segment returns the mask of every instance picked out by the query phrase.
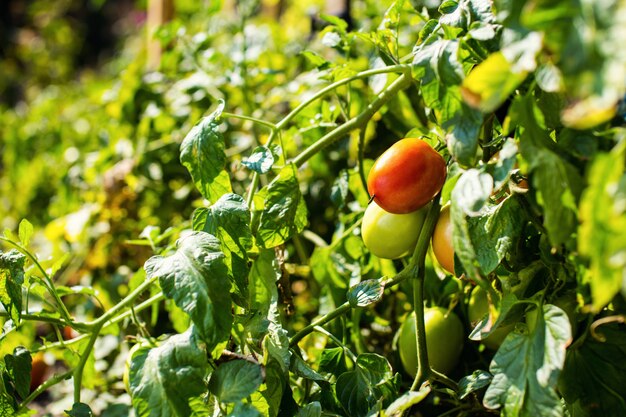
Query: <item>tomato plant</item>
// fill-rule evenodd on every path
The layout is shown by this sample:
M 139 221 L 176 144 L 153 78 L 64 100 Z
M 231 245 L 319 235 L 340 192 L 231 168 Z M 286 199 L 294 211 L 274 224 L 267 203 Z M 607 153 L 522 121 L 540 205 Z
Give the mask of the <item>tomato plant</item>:
M 368 205 L 364 214 L 361 229 L 364 244 L 371 253 L 381 258 L 392 259 L 396 259 L 412 253 L 417 242 L 426 213 L 424 209 L 404 214 L 395 214 L 389 213 L 384 210 L 374 201 Z
M 421 208 L 434 198 L 443 186 L 446 176 L 446 164 L 442 156 L 425 141 L 415 138 L 404 138 L 395 143 L 378 158 L 370 170 L 367 181 L 368 191 L 378 205 L 388 212 L 398 214 L 409 213 Z
M 428 358 L 430 364 L 433 369 L 444 374 L 449 373 L 458 363 L 463 346 L 464 338 L 464 329 L 460 320 L 454 312 L 449 312 L 445 309 L 440 307 L 434 307 L 424 309 L 424 316 Z M 411 314 L 405 319 L 400 328 L 398 338 L 398 344 L 399 354 L 405 371 L 415 377 L 418 368 L 417 363 L 417 349 L 415 319 L 415 314 Z
M 156 28 L 143 9 L 160 1 L 130 2 L 119 11 L 119 53 L 102 55 L 103 65 L 85 72 L 67 66 L 78 51 L 91 49 L 79 24 L 82 2 L 33 2 L 0 15 L 2 22 L 23 10 L 26 23 L 0 45 L 0 153 L 0 409 L 6 415 L 134 415 L 138 417 L 237 416 L 340 416 L 409 415 L 622 417 L 626 399 L 626 288 L 624 284 L 626 212 L 625 60 L 621 43 L 626 5 L 617 1 L 546 2 L 466 1 L 421 2 L 361 0 L 349 9 L 349 21 L 323 12 L 308 24 L 311 3 L 246 0 L 236 3 L 179 1 L 175 19 Z M 27 377 L 41 352 L 54 366 L 32 392 Z M 146 42 L 146 32 L 159 42 Z

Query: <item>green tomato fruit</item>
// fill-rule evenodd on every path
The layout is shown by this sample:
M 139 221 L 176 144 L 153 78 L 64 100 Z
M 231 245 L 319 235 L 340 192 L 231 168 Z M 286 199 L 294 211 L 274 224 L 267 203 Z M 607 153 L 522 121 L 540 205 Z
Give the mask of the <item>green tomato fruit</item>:
M 472 327 L 480 321 L 489 313 L 489 305 L 487 293 L 483 288 L 476 286 L 471 294 L 468 305 L 468 318 Z M 506 325 L 496 329 L 486 338 L 480 341 L 489 349 L 497 350 L 500 346 L 506 337 L 513 329 L 515 325 Z
M 365 245 L 371 253 L 380 258 L 391 259 L 396 259 L 410 254 L 414 249 L 418 239 L 421 228 L 425 218 L 426 209 L 419 210 L 405 214 L 393 214 L 385 211 L 374 202 L 371 202 L 367 208 L 364 215 L 361 230 L 363 241 Z
M 452 312 L 440 307 L 425 308 L 424 315 L 427 347 L 429 363 L 434 370 L 444 374 L 450 372 L 457 364 L 463 347 L 464 337 L 463 325 L 458 317 Z M 411 313 L 406 319 L 399 330 L 398 345 L 400 358 L 406 372 L 415 377 L 417 370 L 417 349 L 415 329 L 415 313 Z

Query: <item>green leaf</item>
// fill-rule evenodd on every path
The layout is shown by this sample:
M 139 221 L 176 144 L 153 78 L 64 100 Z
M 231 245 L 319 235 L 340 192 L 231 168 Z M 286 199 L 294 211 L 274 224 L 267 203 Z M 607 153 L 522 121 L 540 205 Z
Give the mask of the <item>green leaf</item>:
M 575 167 L 560 156 L 560 152 L 546 131 L 540 126 L 541 113 L 536 107 L 532 97 L 520 97 L 513 102 L 510 112 L 511 125 L 517 126 L 516 136 L 519 140 L 522 155 L 529 163 L 533 188 L 538 191 L 537 200 L 544 210 L 544 225 L 547 230 L 550 241 L 553 246 L 558 246 L 565 243 L 570 239 L 578 224 L 577 202 L 582 188 L 582 180 Z
M 15 348 L 13 354 L 5 355 L 5 362 L 7 371 L 14 383 L 15 388 L 19 396 L 24 399 L 29 395 L 30 391 L 31 378 L 32 360 L 31 354 L 25 347 L 20 346 Z
M 572 417 L 590 417 L 594 416 L 615 417 L 621 417 L 626 407 L 626 336 L 623 325 L 612 323 L 597 328 L 597 333 L 601 336 L 601 341 L 591 336 L 585 338 L 584 342 L 574 348 L 568 350 L 564 367 L 559 379 L 559 389 L 567 403 Z
M 211 202 L 215 202 L 224 194 L 232 191 L 229 175 L 225 168 L 227 160 L 224 150 L 225 148 L 224 139 L 218 128 L 219 124 L 218 120 L 224 108 L 224 102 L 222 101 L 215 112 L 201 120 L 187 135 L 181 144 L 180 157 L 181 162 L 189 171 L 196 187 L 204 197 Z
M 298 411 L 297 417 L 321 417 L 322 415 L 322 407 L 320 403 L 316 401 L 311 403 L 307 404 Z
M 514 248 L 521 236 L 523 222 L 519 220 L 524 217 L 522 208 L 515 198 L 507 198 L 497 205 L 488 204 L 484 207 L 479 216 L 467 217 L 459 203 L 459 199 L 455 197 L 453 192 L 451 211 L 451 218 L 453 225 L 453 243 L 455 250 L 455 254 L 460 259 L 463 266 L 470 275 L 485 275 L 495 270 L 507 253 Z
M 250 227 L 250 212 L 243 198 L 236 194 L 229 193 L 224 195 L 209 208 L 199 208 L 194 212 L 192 221 L 194 230 L 200 230 L 213 235 L 219 240 L 220 247 L 225 256 L 225 260 L 231 273 L 230 278 L 233 283 L 235 300 L 240 306 L 246 306 L 248 287 L 247 277 L 249 272 L 247 252 L 253 248 L 254 241 Z
M 398 398 L 386 409 L 385 414 L 390 417 L 399 416 L 404 415 L 404 412 L 408 410 L 413 406 L 419 403 L 425 399 L 431 391 L 430 386 L 425 386 L 418 391 L 408 391 Z
M 319 383 L 327 383 L 327 380 L 321 375 L 309 366 L 303 359 L 296 355 L 293 355 L 291 363 L 290 370 L 292 372 L 296 375 Z
M 424 85 L 429 84 L 436 80 L 445 85 L 456 85 L 460 83 L 464 77 L 464 73 L 462 65 L 458 60 L 459 40 L 446 40 L 440 39 L 432 43 L 419 48 L 413 59 L 413 77 Z
M 355 286 L 351 287 L 348 292 L 347 299 L 352 307 L 365 307 L 377 302 L 382 298 L 384 287 L 381 285 L 379 280 L 373 279 L 369 279 L 361 282 Z
M 493 379 L 484 396 L 483 404 L 488 408 L 495 409 L 501 407 L 503 415 L 525 417 L 541 416 L 550 417 L 561 417 L 563 413 L 561 401 L 555 390 L 559 375 L 564 365 L 566 349 L 571 341 L 571 328 L 566 313 L 555 305 L 544 305 L 542 310 L 537 315 L 537 321 L 533 330 L 523 334 L 512 332 L 505 340 L 492 360 L 489 371 L 493 374 Z
M 173 299 L 178 306 L 189 315 L 202 339 L 207 343 L 209 351 L 229 337 L 232 323 L 231 302 L 229 291 L 228 271 L 224 262 L 224 255 L 221 251 L 219 241 L 213 236 L 204 232 L 195 232 L 177 241 L 177 249 L 175 253 L 167 257 L 155 256 L 147 260 L 144 267 L 148 278 L 158 277 L 162 289 L 166 297 Z
M 71 410 L 65 410 L 65 412 L 68 416 L 73 417 L 93 417 L 93 413 L 91 409 L 87 404 L 81 403 L 74 403 Z
M 491 383 L 492 379 L 492 375 L 488 372 L 481 370 L 475 370 L 472 374 L 464 377 L 459 381 L 459 392 L 458 390 L 459 399 L 464 399 L 470 394 L 479 390 L 487 386 Z
M 131 360 L 129 379 L 133 407 L 139 417 L 167 417 L 190 416 L 192 412 L 191 402 L 200 397 L 206 392 L 205 379 L 209 372 L 205 351 L 200 348 L 192 327 L 183 334 L 171 336 L 157 347 L 153 348 L 142 346 L 136 351 Z
M 456 205 L 461 208 L 466 215 L 471 216 L 476 216 L 480 215 L 481 210 L 491 195 L 494 185 L 493 178 L 488 174 L 477 169 L 470 169 L 462 174 L 458 181 L 452 193 L 452 199 L 455 200 Z
M 330 197 L 331 201 L 340 209 L 344 207 L 349 194 L 350 176 L 349 172 L 346 170 L 341 170 L 338 175 L 333 184 L 331 188 L 331 192 Z
M 299 53 L 299 55 L 303 56 L 309 63 L 319 70 L 323 70 L 327 69 L 331 66 L 330 62 L 316 52 L 311 50 L 304 50 Z
M 478 138 L 483 119 L 481 112 L 466 105 L 462 100 L 460 96 L 460 88 L 455 86 L 447 88 L 447 92 L 444 96 L 441 102 L 441 111 L 439 117 L 441 125 L 447 132 L 446 138 L 448 143 L 448 148 L 451 154 L 458 163 L 463 166 L 474 166 L 477 160 Z
M 271 248 L 283 244 L 295 234 L 301 233 L 307 224 L 307 208 L 299 187 L 296 166 L 291 164 L 282 169 L 279 174 L 268 186 L 263 208 L 261 212 L 259 228 L 256 235 L 264 248 Z
M 24 272 L 25 256 L 16 250 L 12 250 L 6 253 L 0 252 L 0 301 L 8 313 L 15 325 L 20 323 L 22 308 L 22 286 L 24 282 Z
M 238 359 L 221 364 L 211 375 L 209 383 L 209 389 L 211 393 L 218 397 L 220 402 L 231 403 L 243 400 L 257 390 L 263 381 L 261 367 L 257 364 L 244 360 Z
M 320 360 L 319 365 L 319 372 L 326 372 L 331 373 L 335 375 L 339 375 L 346 371 L 345 358 L 345 353 L 343 348 L 339 347 L 333 348 L 327 348 L 322 351 Z
M 22 219 L 20 223 L 18 232 L 20 241 L 23 247 L 27 247 L 33 234 L 33 227 L 31 223 L 26 219 Z
M 588 275 L 590 283 L 594 310 L 598 311 L 612 300 L 615 295 L 622 289 L 626 295 L 626 284 L 624 280 L 626 268 L 626 213 L 626 176 L 624 172 L 625 145 L 623 143 L 610 153 L 596 154 L 588 174 L 588 185 L 582 197 L 580 205 L 580 220 L 578 245 L 581 255 L 588 257 L 590 261 L 590 269 Z
M 270 149 L 264 146 L 257 146 L 252 152 L 250 156 L 244 159 L 241 163 L 248 168 L 260 174 L 265 174 L 270 171 L 273 165 L 275 160 L 273 155 Z
M 479 109 L 485 113 L 490 113 L 496 110 L 525 79 L 528 74 L 525 72 L 514 73 L 510 64 L 501 52 L 497 52 L 492 54 L 484 61 L 474 68 L 464 80 L 461 91 L 465 102 L 471 106 Z
M 337 397 L 345 411 L 352 416 L 367 416 L 371 408 L 382 398 L 390 397 L 395 394 L 393 383 L 393 375 L 391 367 L 388 361 L 383 357 L 379 355 L 371 353 L 367 353 L 358 355 L 354 370 L 344 373 L 337 378 L 335 388 Z
M 255 407 L 249 404 L 241 402 L 237 402 L 234 407 L 231 413 L 228 414 L 227 417 L 261 417 L 262 415 Z

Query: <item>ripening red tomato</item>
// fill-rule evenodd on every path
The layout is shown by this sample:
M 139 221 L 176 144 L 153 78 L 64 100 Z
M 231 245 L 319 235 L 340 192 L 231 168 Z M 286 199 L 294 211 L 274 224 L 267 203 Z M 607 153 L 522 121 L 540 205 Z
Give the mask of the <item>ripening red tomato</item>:
M 396 214 L 403 214 L 412 212 L 424 206 L 433 199 L 443 186 L 446 176 L 446 164 L 442 156 L 425 141 L 415 138 L 405 138 L 395 143 L 380 156 L 374 164 L 368 175 L 368 191 L 378 205 L 388 212 Z

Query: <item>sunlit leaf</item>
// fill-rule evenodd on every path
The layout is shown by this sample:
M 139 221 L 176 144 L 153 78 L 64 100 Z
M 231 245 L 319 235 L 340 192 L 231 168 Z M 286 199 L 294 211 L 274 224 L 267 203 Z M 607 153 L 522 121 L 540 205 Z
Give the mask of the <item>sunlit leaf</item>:
M 207 344 L 210 351 L 229 336 L 232 322 L 231 303 L 229 292 L 230 287 L 227 268 L 224 262 L 224 255 L 221 251 L 219 241 L 213 236 L 204 232 L 195 232 L 177 241 L 177 251 L 168 257 L 154 256 L 145 263 L 147 278 L 158 277 L 162 289 L 166 297 L 173 299 L 179 307 L 189 315 L 196 326 L 198 333 Z
M 294 235 L 303 231 L 308 222 L 306 205 L 300 190 L 295 166 L 289 165 L 282 169 L 278 176 L 268 185 L 267 192 L 260 218 L 260 223 L 257 236 L 263 247 L 270 248 L 284 243 Z
M 554 305 L 544 305 L 543 310 L 537 313 L 537 322 L 533 324 L 534 330 L 524 333 L 513 333 L 507 337 L 492 360 L 489 370 L 493 375 L 493 379 L 485 394 L 483 403 L 487 408 L 502 409 L 503 414 L 509 416 L 530 417 L 535 416 L 560 417 L 564 414 L 560 399 L 556 391 L 556 385 L 565 360 L 566 349 L 571 341 L 571 329 L 566 313 Z
M 222 101 L 217 110 L 200 121 L 187 135 L 181 144 L 180 157 L 181 162 L 189 171 L 196 187 L 207 200 L 215 202 L 224 194 L 232 191 L 229 175 L 225 168 L 227 160 L 224 150 L 225 146 L 223 136 L 218 129 L 219 123 L 216 119 L 220 116 L 225 105 Z
M 22 309 L 22 285 L 24 282 L 24 272 L 25 256 L 16 250 L 12 250 L 4 253 L 0 250 L 0 301 L 8 313 L 15 324 L 20 324 Z
M 175 417 L 191 415 L 192 409 L 190 403 L 192 399 L 199 397 L 207 390 L 205 379 L 209 372 L 205 351 L 199 347 L 198 342 L 191 327 L 189 330 L 182 334 L 171 336 L 157 347 L 153 348 L 146 346 L 140 347 L 135 353 L 131 359 L 129 378 L 133 406 L 139 417 Z

